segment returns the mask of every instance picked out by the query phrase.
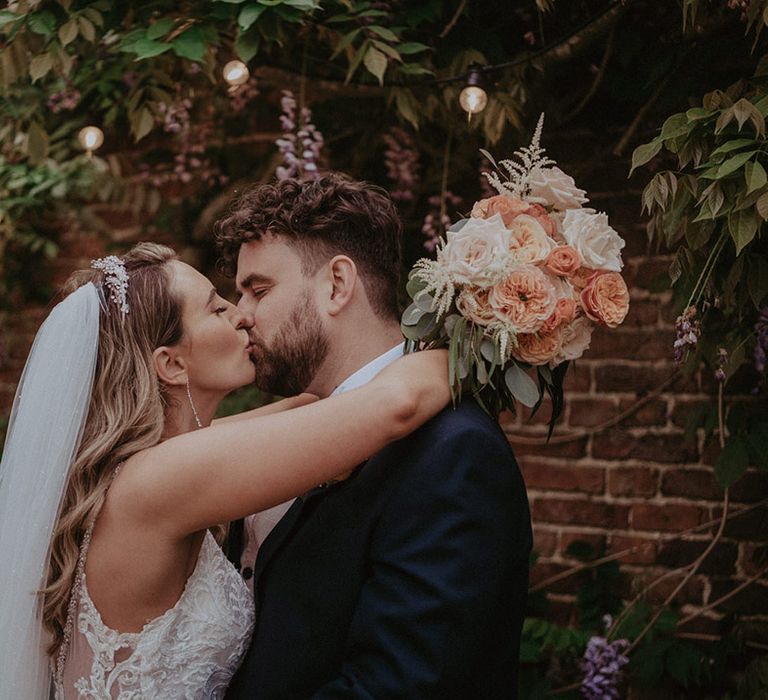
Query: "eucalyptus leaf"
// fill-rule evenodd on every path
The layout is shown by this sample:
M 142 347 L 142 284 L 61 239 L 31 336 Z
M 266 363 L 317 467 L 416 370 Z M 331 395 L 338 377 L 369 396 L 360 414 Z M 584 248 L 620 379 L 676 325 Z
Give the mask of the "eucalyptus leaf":
M 422 278 L 415 275 L 411 274 L 406 285 L 406 290 L 408 294 L 411 298 L 415 297 L 417 293 L 423 290 L 427 287 L 427 282 L 422 279 Z
M 539 399 L 539 390 L 536 384 L 526 372 L 516 364 L 512 363 L 507 369 L 504 376 L 505 382 L 509 390 L 515 398 L 519 402 L 528 407 L 533 407 Z
M 408 326 L 412 326 L 417 324 L 425 312 L 416 303 L 412 303 L 404 312 L 402 316 L 402 323 Z

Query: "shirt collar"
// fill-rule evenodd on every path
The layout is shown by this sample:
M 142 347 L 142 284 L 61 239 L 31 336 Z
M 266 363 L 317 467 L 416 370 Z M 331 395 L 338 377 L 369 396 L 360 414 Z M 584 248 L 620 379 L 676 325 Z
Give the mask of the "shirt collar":
M 404 345 L 401 343 L 394 347 L 379 356 L 355 372 L 336 387 L 331 395 L 336 395 L 360 387 L 372 380 L 377 374 L 404 354 Z

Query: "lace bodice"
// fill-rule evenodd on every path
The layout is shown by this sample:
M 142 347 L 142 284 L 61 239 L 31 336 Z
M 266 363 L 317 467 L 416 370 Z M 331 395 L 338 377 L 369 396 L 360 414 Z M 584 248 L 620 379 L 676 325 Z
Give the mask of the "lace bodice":
M 120 633 L 107 627 L 89 596 L 85 577 L 82 578 L 72 634 L 61 681 L 56 687 L 56 700 L 86 698 L 90 700 L 135 700 L 147 698 L 181 698 L 198 700 L 222 697 L 247 648 L 254 624 L 254 611 L 252 598 L 244 582 L 218 546 L 211 533 L 206 532 L 196 566 L 176 604 L 162 615 L 152 620 L 137 633 Z

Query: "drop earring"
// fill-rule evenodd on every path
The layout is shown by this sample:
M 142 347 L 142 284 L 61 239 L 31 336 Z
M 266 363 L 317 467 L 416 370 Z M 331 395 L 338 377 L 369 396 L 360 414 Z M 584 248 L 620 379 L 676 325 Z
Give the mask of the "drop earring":
M 201 422 L 192 398 L 190 389 L 189 380 L 187 376 L 186 383 L 186 390 L 190 406 L 194 415 L 195 421 L 198 428 L 202 428 L 203 426 Z

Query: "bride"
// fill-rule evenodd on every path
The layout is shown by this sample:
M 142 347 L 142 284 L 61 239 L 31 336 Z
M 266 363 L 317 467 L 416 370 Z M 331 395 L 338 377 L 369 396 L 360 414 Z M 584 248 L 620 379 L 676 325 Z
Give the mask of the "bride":
M 37 335 L 17 392 L 0 470 L 0 698 L 48 699 L 52 686 L 56 698 L 206 698 L 222 696 L 247 647 L 255 611 L 246 586 L 211 534 L 220 524 L 274 506 L 352 469 L 390 441 L 402 438 L 444 407 L 449 400 L 445 352 L 424 352 L 398 361 L 363 388 L 321 401 L 307 395 L 211 424 L 218 403 L 229 392 L 255 379 L 248 348 L 250 319 L 218 295 L 206 278 L 179 260 L 169 248 L 143 242 L 121 258 L 110 256 L 73 275 L 65 290 L 69 294 L 55 307 Z

